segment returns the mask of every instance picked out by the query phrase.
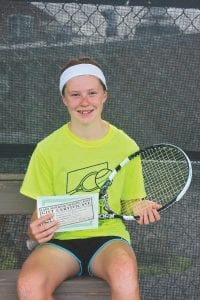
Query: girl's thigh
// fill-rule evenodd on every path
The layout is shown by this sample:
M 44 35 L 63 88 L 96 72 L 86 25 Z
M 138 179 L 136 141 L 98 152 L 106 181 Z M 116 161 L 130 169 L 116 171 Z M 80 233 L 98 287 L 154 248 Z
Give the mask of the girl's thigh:
M 54 290 L 61 282 L 70 277 L 77 275 L 80 271 L 80 266 L 78 262 L 71 254 L 66 252 L 61 249 L 54 247 L 50 245 L 42 245 L 34 250 L 26 260 L 23 265 L 19 275 L 19 280 L 23 278 L 28 280 L 30 278 L 33 285 L 36 285 L 43 282 L 48 286 L 50 290 Z

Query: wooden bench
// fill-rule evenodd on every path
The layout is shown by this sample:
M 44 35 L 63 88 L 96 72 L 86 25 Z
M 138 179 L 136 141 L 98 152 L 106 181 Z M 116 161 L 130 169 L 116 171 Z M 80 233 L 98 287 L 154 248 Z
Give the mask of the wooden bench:
M 66 299 L 74 300 L 75 299 L 80 300 L 93 299 L 100 300 L 105 300 L 110 299 L 110 292 L 109 287 L 106 282 L 100 279 L 87 277 L 76 278 L 65 281 L 59 286 L 55 292 L 55 299 L 61 300 Z M 14 214 L 31 214 L 34 209 L 34 201 L 29 201 L 19 193 L 19 188 L 21 184 L 23 178 L 23 174 L 0 174 L 0 209 L 1 215 Z M 16 281 L 19 270 L 0 270 L 0 300 L 12 300 L 17 299 L 16 290 Z

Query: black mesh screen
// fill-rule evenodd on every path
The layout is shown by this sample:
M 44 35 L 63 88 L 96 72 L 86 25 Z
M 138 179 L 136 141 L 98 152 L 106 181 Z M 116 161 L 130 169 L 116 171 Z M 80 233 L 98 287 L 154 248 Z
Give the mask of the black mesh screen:
M 143 147 L 156 143 L 167 142 L 177 145 L 187 151 L 193 162 L 194 172 L 192 186 L 182 202 L 165 214 L 159 224 L 147 227 L 134 226 L 133 245 L 138 258 L 143 299 L 197 300 L 199 285 L 199 200 L 200 160 L 200 88 L 199 84 L 200 72 L 200 6 L 198 1 L 68 1 L 37 2 L 1 0 L 0 5 L 0 130 L 0 173 L 24 173 L 31 154 L 37 142 L 67 121 L 68 116 L 59 96 L 58 83 L 60 69 L 68 59 L 79 56 L 89 56 L 97 60 L 102 66 L 107 80 L 109 95 L 105 108 L 104 117 L 112 123 L 123 129 Z M 24 243 L 28 216 L 0 216 L 1 233 L 2 237 L 1 242 L 1 268 L 19 267 L 27 254 Z M 19 229 L 15 232 L 10 230 L 14 225 Z

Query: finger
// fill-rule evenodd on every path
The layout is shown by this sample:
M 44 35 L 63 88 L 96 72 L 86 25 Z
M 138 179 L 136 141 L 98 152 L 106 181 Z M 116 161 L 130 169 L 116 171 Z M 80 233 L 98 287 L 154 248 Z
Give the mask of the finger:
M 139 217 L 138 224 L 143 225 L 145 225 L 149 223 L 148 221 L 147 212 L 146 210 L 142 210 L 139 215 L 140 219 Z
M 53 220 L 54 216 L 53 214 L 47 214 L 41 217 L 36 220 L 36 224 L 39 225 L 48 221 L 49 221 Z
M 163 206 L 157 203 L 154 203 L 154 205 L 152 205 L 152 208 L 158 210 Z
M 52 220 L 53 218 L 53 214 L 49 214 L 47 215 L 46 215 L 33 221 L 29 224 L 29 227 L 31 231 L 31 232 L 35 233 L 33 232 L 37 231 L 37 227 L 44 223 Z
M 157 210 L 158 209 L 148 209 L 146 213 L 145 225 L 146 224 L 150 224 L 156 222 L 160 220 L 160 216 Z
M 39 243 L 41 243 L 39 244 L 44 243 L 49 241 L 53 238 L 54 234 L 54 233 L 46 237 L 41 238 L 36 242 Z
M 43 217 L 38 220 L 32 222 L 29 227 L 29 231 L 32 239 L 37 241 L 44 237 L 49 235 L 50 234 L 54 233 L 59 226 L 59 225 L 58 221 L 54 220 L 54 221 L 50 221 L 49 218 L 52 220 L 52 214 L 48 215 L 47 217 L 47 215 Z
M 159 221 L 160 219 L 160 215 L 157 209 L 153 209 L 152 213 L 153 211 L 155 221 Z
M 46 233 L 55 231 L 55 228 L 56 230 L 59 224 L 57 221 L 53 221 L 46 223 L 42 223 L 41 225 L 37 227 L 37 232 L 42 233 Z
M 138 217 L 140 218 L 137 219 L 137 223 L 141 225 L 143 225 L 144 220 L 143 219 L 143 211 L 139 211 L 141 212 L 138 212 Z
M 35 223 L 34 222 L 30 224 L 29 228 L 29 232 L 34 236 L 38 235 L 38 234 L 43 232 L 47 230 L 52 227 L 56 226 L 58 223 L 55 221 L 54 221 L 47 223 L 43 223 L 39 224 Z
M 41 242 L 45 239 L 48 239 L 49 240 L 54 234 L 57 229 L 58 229 L 59 225 L 57 222 L 56 224 L 52 226 L 47 228 L 43 228 L 42 231 L 40 228 L 40 232 L 39 230 L 35 235 L 35 238 L 37 242 Z
M 50 219 L 52 220 L 48 220 L 39 224 L 37 227 L 42 231 L 44 231 L 58 224 L 58 221 L 56 220 L 54 220 Z
M 138 224 L 148 225 L 155 222 L 160 220 L 160 215 L 158 211 L 157 210 L 157 209 L 148 208 L 148 209 L 142 211 L 139 216 L 140 216 L 140 219 L 138 220 Z
M 153 209 L 147 213 L 149 213 L 149 222 L 152 223 L 157 222 L 160 218 L 160 216 L 157 210 L 158 209 Z
M 150 224 L 152 219 L 153 219 L 153 215 L 151 209 L 147 209 L 144 211 L 143 220 L 143 224 L 146 225 Z

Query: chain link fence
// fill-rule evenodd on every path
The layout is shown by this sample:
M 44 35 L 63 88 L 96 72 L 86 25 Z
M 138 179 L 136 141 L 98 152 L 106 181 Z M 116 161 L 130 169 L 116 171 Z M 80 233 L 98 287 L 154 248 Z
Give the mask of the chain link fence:
M 1 29 L 2 33 L 1 38 L 1 48 L 16 46 L 27 47 L 37 47 L 53 45 L 61 43 L 61 45 L 72 45 L 77 44 L 114 41 L 112 39 L 121 40 L 127 40 L 134 39 L 138 37 L 167 35 L 176 34 L 198 34 L 200 29 L 200 14 L 199 9 L 185 8 L 160 7 L 129 6 L 130 1 L 125 2 L 126 5 L 120 6 L 114 5 L 119 1 L 113 1 L 112 5 L 90 4 L 81 4 L 76 1 L 76 3 L 56 3 L 40 2 L 18 1 L 6 1 L 2 0 L 1 9 L 3 12 L 3 16 Z M 102 1 L 95 1 L 100 3 Z
M 58 87 L 58 76 L 60 68 L 69 58 L 77 56 L 92 56 L 102 64 L 107 78 L 110 92 L 110 98 L 105 117 L 112 122 L 116 123 L 116 115 L 120 115 L 120 126 L 137 139 L 142 146 L 159 141 L 170 141 L 179 145 L 186 150 L 198 152 L 200 147 L 199 120 L 197 113 L 199 109 L 199 47 L 200 25 L 200 9 L 185 8 L 140 6 L 131 6 L 131 1 L 124 2 L 127 5 L 116 5 L 117 1 L 109 5 L 76 3 L 57 3 L 2 0 L 0 6 L 1 17 L 0 26 L 0 61 L 1 65 L 0 74 L 0 107 L 1 111 L 0 122 L 0 140 L 2 144 L 33 144 L 60 125 L 67 117 L 59 98 Z M 123 98 L 129 108 L 130 114 L 124 112 L 124 106 L 118 98 Z M 141 124 L 135 124 L 132 120 L 137 120 L 139 116 Z

